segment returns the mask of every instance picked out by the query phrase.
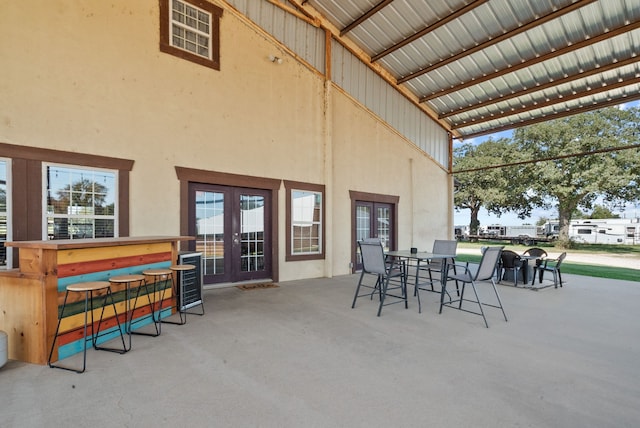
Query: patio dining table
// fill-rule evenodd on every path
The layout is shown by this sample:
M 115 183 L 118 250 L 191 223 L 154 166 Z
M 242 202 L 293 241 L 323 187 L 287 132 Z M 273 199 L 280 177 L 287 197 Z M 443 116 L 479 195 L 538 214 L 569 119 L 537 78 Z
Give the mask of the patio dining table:
M 389 257 L 394 257 L 415 262 L 415 274 L 414 291 L 417 297 L 419 309 L 419 313 L 421 313 L 421 304 L 419 291 L 420 281 L 420 269 L 421 263 L 428 263 L 435 260 L 441 260 L 442 265 L 441 270 L 441 285 L 440 298 L 443 303 L 446 292 L 447 273 L 448 271 L 449 260 L 454 260 L 456 256 L 455 254 L 442 254 L 427 252 L 412 252 L 409 250 L 396 250 L 394 251 L 388 251 L 384 254 Z
M 520 255 L 520 259 L 522 262 L 522 266 L 520 270 L 521 278 L 524 286 L 527 287 L 529 283 L 529 278 L 532 278 L 531 285 L 532 287 L 535 280 L 534 275 L 534 266 L 536 266 L 536 262 L 543 259 L 543 256 L 527 255 Z

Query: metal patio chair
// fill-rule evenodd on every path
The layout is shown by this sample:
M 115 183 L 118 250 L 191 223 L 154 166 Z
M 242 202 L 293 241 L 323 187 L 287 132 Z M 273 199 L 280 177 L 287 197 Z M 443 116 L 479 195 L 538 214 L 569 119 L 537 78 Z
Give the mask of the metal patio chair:
M 501 309 L 506 322 L 507 317 L 503 307 L 502 302 L 498 293 L 494 279 L 494 275 L 502 252 L 502 247 L 487 247 L 483 254 L 477 270 L 474 275 L 467 265 L 458 265 L 458 269 L 464 269 L 464 272 L 448 275 L 448 279 L 458 281 L 462 283 L 460 295 L 457 299 L 452 299 L 445 301 L 446 288 L 444 287 L 441 295 L 440 314 L 444 306 L 451 307 L 463 311 L 482 316 L 486 327 L 489 327 L 486 317 L 484 313 L 483 306 L 487 306 Z M 497 304 L 484 302 L 480 299 L 477 288 L 477 282 L 482 281 L 490 282 L 497 300 Z M 465 299 L 465 289 L 467 284 L 471 285 L 476 300 Z M 464 302 L 472 303 L 478 305 L 479 311 L 470 310 L 462 306 Z
M 381 241 L 369 239 L 358 242 L 363 266 L 352 304 L 352 308 L 355 308 L 356 300 L 360 297 L 367 296 L 371 298 L 377 291 L 379 298 L 379 304 L 377 316 L 381 315 L 382 308 L 387 305 L 404 302 L 406 308 L 408 308 L 406 286 L 406 266 L 405 262 L 394 258 L 386 259 Z M 364 294 L 359 294 L 362 287 L 372 290 Z M 391 302 L 386 301 L 388 298 L 393 298 Z

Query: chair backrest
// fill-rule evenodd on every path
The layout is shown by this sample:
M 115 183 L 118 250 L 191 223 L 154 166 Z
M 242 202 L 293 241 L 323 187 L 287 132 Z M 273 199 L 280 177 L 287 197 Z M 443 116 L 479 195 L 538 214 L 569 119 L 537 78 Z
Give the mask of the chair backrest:
M 542 257 L 542 256 L 546 257 L 548 255 L 546 251 L 544 249 L 535 247 L 533 248 L 528 249 L 522 254 L 538 257 Z
M 374 274 L 386 274 L 386 267 L 384 251 L 380 239 L 366 239 L 358 242 L 362 259 L 363 269 L 366 272 Z
M 513 251 L 509 250 L 504 250 L 501 254 L 501 260 L 503 268 L 512 269 L 518 265 L 520 261 L 520 256 Z
M 484 252 L 474 280 L 479 281 L 487 280 L 492 278 L 495 272 L 498 262 L 500 259 L 503 247 L 499 246 L 495 246 L 491 247 L 487 247 Z
M 563 252 L 558 258 L 556 263 L 555 264 L 556 269 L 559 269 L 561 265 L 567 254 L 566 252 Z
M 439 254 L 456 255 L 457 250 L 457 246 L 458 240 L 435 240 L 433 246 L 432 252 L 435 254 Z

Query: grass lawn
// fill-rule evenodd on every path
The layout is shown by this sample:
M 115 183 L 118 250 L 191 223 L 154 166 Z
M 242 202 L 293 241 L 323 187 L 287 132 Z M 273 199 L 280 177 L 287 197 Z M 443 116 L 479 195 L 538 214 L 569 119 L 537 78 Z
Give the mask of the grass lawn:
M 605 254 L 612 255 L 621 254 L 637 256 L 638 260 L 638 269 L 593 265 L 566 261 L 562 263 L 561 272 L 563 273 L 596 277 L 640 282 L 640 246 L 612 245 L 583 245 L 576 249 L 567 250 L 568 253 L 597 254 Z M 478 263 L 481 257 L 480 255 L 470 254 L 460 254 L 456 257 L 456 261 Z M 474 243 L 460 242 L 457 248 L 476 248 L 479 250 L 482 245 L 496 245 L 496 241 Z M 517 245 L 505 245 L 505 249 L 509 249 L 521 254 L 529 247 Z M 539 247 L 555 252 L 563 251 L 550 245 L 538 245 Z

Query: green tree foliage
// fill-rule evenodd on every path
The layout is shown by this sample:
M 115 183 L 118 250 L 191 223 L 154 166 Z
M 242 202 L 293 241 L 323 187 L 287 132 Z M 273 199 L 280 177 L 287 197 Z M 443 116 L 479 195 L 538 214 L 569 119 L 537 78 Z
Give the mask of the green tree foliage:
M 482 207 L 499 216 L 506 211 L 516 211 L 522 219 L 529 215 L 533 206 L 534 199 L 525 197 L 527 183 L 512 179 L 517 175 L 517 168 L 489 168 L 495 166 L 513 161 L 519 157 L 513 150 L 509 139 L 502 139 L 494 140 L 490 139 L 478 145 L 464 144 L 454 150 L 454 171 L 462 171 L 480 168 L 488 168 L 477 171 L 471 171 L 454 174 L 459 184 L 459 189 L 455 195 L 455 209 L 469 209 L 471 213 L 470 230 L 472 234 L 476 234 L 480 225 L 478 218 L 479 211 Z
M 619 218 L 619 215 L 614 214 L 610 209 L 602 205 L 595 205 L 589 217 L 591 219 L 602 219 L 615 218 Z
M 531 159 L 554 158 L 553 160 L 530 164 L 522 169 L 522 178 L 529 182 L 529 194 L 533 194 L 546 203 L 539 204 L 548 208 L 554 203 L 558 211 L 561 243 L 568 245 L 569 224 L 575 211 L 579 209 L 591 210 L 599 196 L 606 201 L 636 201 L 640 194 L 638 187 L 640 180 L 640 152 L 638 148 L 600 153 L 604 149 L 638 144 L 640 137 L 638 126 L 640 122 L 640 110 L 636 108 L 625 110 L 607 108 L 517 129 L 514 133 L 513 146 L 520 154 Z M 587 155 L 571 155 L 592 152 Z

